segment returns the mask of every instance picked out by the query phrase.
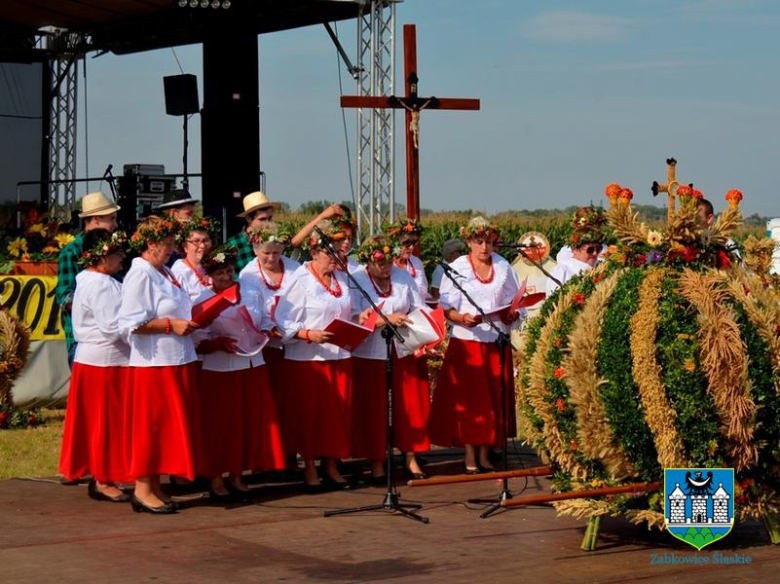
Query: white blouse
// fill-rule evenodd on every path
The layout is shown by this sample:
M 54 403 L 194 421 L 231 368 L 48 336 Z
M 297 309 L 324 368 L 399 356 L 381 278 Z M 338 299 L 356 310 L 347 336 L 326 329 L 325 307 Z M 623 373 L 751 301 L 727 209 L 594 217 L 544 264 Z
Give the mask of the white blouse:
M 335 271 L 332 276 L 340 285 L 341 295 L 336 297 L 329 293 L 308 269 L 307 265 L 303 265 L 295 272 L 290 286 L 280 298 L 275 314 L 277 324 L 284 334 L 285 350 L 285 358 L 294 361 L 321 361 L 345 359 L 351 357 L 349 352 L 335 345 L 328 343 L 318 344 L 295 338 L 296 333 L 302 329 L 324 330 L 335 317 L 351 321 L 352 313 L 352 295 L 346 276 Z M 332 290 L 336 286 L 332 282 Z
M 407 271 L 414 280 L 416 284 L 421 297 L 424 302 L 427 299 L 429 295 L 428 289 L 429 287 L 423 263 L 418 257 L 412 255 L 409 259 L 406 268 Z
M 184 289 L 174 284 L 171 277 L 162 273 L 141 257 L 134 259 L 122 285 L 122 301 L 119 313 L 119 328 L 123 335 L 128 338 L 131 350 L 129 365 L 138 367 L 171 366 L 183 365 L 197 360 L 192 337 L 172 334 L 134 334 L 135 330 L 154 318 L 191 319 L 191 300 Z
M 292 283 L 294 274 L 300 266 L 298 262 L 285 256 L 281 256 L 284 269 L 284 275 L 279 289 L 274 291 L 268 288 L 261 277 L 259 263 L 257 259 L 247 264 L 239 273 L 239 279 L 242 289 L 242 295 L 247 294 L 261 295 L 265 316 L 269 318 L 274 306 L 278 302 L 277 298 L 286 293 Z M 282 339 L 272 338 L 267 346 L 278 349 L 283 348 Z
M 264 317 L 263 299 L 257 291 L 250 293 L 241 286 L 241 302 L 226 309 L 207 327 L 193 333 L 193 339 L 196 345 L 203 340 L 219 337 L 229 337 L 235 339 L 239 344 L 248 337 L 248 326 L 243 321 L 239 313 L 240 307 L 244 305 L 252 318 L 254 326 L 258 329 L 263 331 L 270 330 L 274 326 L 266 314 Z M 236 371 L 264 365 L 265 363 L 261 352 L 251 356 L 238 355 L 221 351 L 202 354 L 202 369 L 213 371 Z M 196 303 L 204 301 L 216 294 L 211 290 L 206 290 L 196 299 Z
M 186 263 L 184 259 L 179 259 L 172 266 L 171 271 L 187 293 L 191 301 L 196 304 L 195 299 L 199 297 L 205 290 L 210 290 L 210 288 L 203 285 L 197 275 L 190 266 Z M 210 283 L 210 279 L 199 265 L 201 278 Z
M 492 253 L 494 276 L 490 283 L 482 283 L 477 279 L 466 254 L 449 263 L 454 273 L 452 275 L 478 305 L 487 313 L 510 304 L 519 287 L 517 275 L 508 262 L 498 254 Z M 440 304 L 445 311 L 451 308 L 460 313 L 475 315 L 477 311 L 459 290 L 454 285 L 449 277 L 445 275 L 440 286 Z M 471 328 L 453 322 L 452 336 L 459 339 L 483 342 L 495 342 L 497 333 L 485 322 Z M 495 319 L 496 327 L 509 334 L 511 326 L 505 324 L 499 319 Z
M 88 270 L 83 270 L 76 277 L 76 286 L 72 306 L 72 317 L 74 338 L 77 342 L 75 357 L 75 362 L 99 367 L 127 366 L 129 361 L 130 348 L 123 338 L 119 328 L 118 317 L 121 300 L 121 283 L 111 276 Z
M 557 264 L 549 274 L 564 284 L 575 276 L 581 273 L 592 269 L 591 265 L 576 259 L 573 256 Z M 548 297 L 560 287 L 554 280 L 547 278 L 546 291 Z
M 424 306 L 415 282 L 407 272 L 401 268 L 394 266 L 391 272 L 390 280 L 392 287 L 391 294 L 386 298 L 380 297 L 365 270 L 355 276 L 356 282 L 368 292 L 372 300 L 378 305 L 383 303 L 382 312 L 386 315 L 397 313 L 408 314 L 414 310 Z M 352 352 L 353 356 L 369 359 L 386 359 L 386 345 L 385 340 L 381 335 L 381 327 L 367 338 Z M 355 308 L 353 312 L 356 316 L 371 306 L 360 292 L 354 292 Z

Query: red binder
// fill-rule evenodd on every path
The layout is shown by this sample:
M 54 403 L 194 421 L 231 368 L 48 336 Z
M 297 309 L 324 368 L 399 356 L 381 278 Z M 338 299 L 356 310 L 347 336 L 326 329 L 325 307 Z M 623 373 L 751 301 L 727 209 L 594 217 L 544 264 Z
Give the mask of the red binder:
M 543 292 L 539 292 L 526 295 L 521 300 L 518 306 L 520 308 L 532 306 L 542 301 L 546 298 L 546 294 Z
M 201 326 L 205 326 L 212 322 L 218 315 L 229 307 L 238 303 L 240 299 L 239 285 L 236 283 L 228 288 L 202 302 L 195 305 L 192 309 L 192 320 Z
M 333 336 L 328 342 L 351 352 L 373 332 L 373 326 L 370 328 L 340 318 L 336 318 L 328 324 L 324 330 L 333 334 Z

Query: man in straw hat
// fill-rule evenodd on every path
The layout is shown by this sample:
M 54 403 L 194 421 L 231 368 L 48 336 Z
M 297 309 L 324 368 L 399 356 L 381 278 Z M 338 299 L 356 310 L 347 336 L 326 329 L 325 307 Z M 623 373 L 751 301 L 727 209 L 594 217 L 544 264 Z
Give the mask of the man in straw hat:
M 194 214 L 197 201 L 186 189 L 176 189 L 164 195 L 163 202 L 156 209 L 156 213 L 161 215 L 163 214 L 169 218 L 177 222 L 184 223 L 189 222 Z
M 121 208 L 100 191 L 90 193 L 84 196 L 81 202 L 81 212 L 78 216 L 84 220 L 84 231 L 78 235 L 73 241 L 62 249 L 58 258 L 58 281 L 56 291 L 56 300 L 61 308 L 62 316 L 62 322 L 67 344 L 69 364 L 72 364 L 75 353 L 76 344 L 73 334 L 71 315 L 71 305 L 76 286 L 76 276 L 81 270 L 78 261 L 83 252 L 84 233 L 99 228 L 113 233 L 117 228 L 117 211 Z
M 271 202 L 261 190 L 246 195 L 243 199 L 243 205 L 244 211 L 237 216 L 244 218 L 247 224 L 244 230 L 228 240 L 225 244 L 226 247 L 233 247 L 237 250 L 236 271 L 238 272 L 255 259 L 253 248 L 247 236 L 247 232 L 254 231 L 264 222 L 273 220 L 273 212 L 280 207 L 279 203 Z

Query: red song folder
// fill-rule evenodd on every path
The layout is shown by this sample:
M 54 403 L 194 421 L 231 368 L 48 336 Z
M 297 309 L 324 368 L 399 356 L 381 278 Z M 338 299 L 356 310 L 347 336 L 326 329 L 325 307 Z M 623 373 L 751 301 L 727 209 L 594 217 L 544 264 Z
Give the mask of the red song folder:
M 236 283 L 204 301 L 193 306 L 191 319 L 201 326 L 205 326 L 212 322 L 219 314 L 229 307 L 238 303 L 240 299 L 239 285 Z
M 333 334 L 333 336 L 328 342 L 351 352 L 373 332 L 373 326 L 370 328 L 340 318 L 336 318 L 328 324 L 324 330 Z

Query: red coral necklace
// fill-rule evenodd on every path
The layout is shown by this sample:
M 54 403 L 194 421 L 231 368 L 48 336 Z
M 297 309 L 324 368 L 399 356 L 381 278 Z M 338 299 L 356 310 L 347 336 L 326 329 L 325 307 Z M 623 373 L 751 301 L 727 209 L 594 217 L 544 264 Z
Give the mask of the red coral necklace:
M 402 269 L 409 271 L 412 278 L 416 278 L 416 270 L 410 258 L 405 266 L 401 264 L 399 260 L 394 260 L 396 266 Z
M 307 268 L 314 277 L 325 289 L 329 294 L 337 298 L 341 296 L 342 290 L 338 280 L 335 275 L 331 276 L 332 283 L 335 284 L 335 289 L 333 289 L 327 285 L 317 272 L 313 268 L 311 264 L 308 264 Z
M 166 266 L 162 266 L 162 269 L 159 270 L 166 278 L 168 280 L 177 288 L 181 288 L 181 285 L 170 270 Z
M 372 276 L 369 274 L 368 276 L 371 283 L 378 296 L 382 298 L 389 298 L 392 294 L 392 280 L 388 279 L 389 286 L 387 291 L 383 292 L 379 287 Z
M 212 284 L 207 277 L 204 278 L 199 270 L 194 266 L 192 264 L 186 257 L 184 259 L 185 264 L 194 272 L 200 283 L 203 287 L 207 288 L 211 288 Z
M 491 261 L 490 267 L 490 271 L 487 277 L 485 278 L 480 277 L 474 264 L 471 254 L 468 255 L 468 260 L 471 266 L 473 273 L 475 277 L 480 283 L 484 284 L 488 284 L 492 282 L 494 278 L 495 274 L 495 270 L 493 265 Z
M 285 274 L 284 262 L 280 260 L 281 274 L 277 283 L 278 284 L 272 284 L 266 277 L 263 269 L 258 257 L 257 261 L 258 263 L 258 267 L 260 274 L 261 278 L 268 289 L 272 291 L 276 291 L 280 289 L 282 285 Z

